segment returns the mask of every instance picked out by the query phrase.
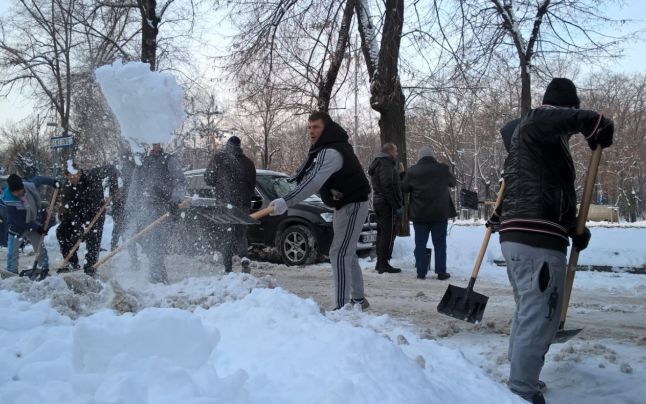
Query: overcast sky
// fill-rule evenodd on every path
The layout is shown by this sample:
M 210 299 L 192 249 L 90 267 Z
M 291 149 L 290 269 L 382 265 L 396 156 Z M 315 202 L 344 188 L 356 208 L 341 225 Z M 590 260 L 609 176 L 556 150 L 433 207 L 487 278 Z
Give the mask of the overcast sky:
M 609 67 L 613 70 L 620 72 L 633 73 L 645 72 L 646 60 L 646 41 L 631 41 L 625 44 L 625 57 L 619 62 L 613 62 Z M 10 122 L 15 122 L 28 116 L 33 111 L 33 103 L 27 98 L 18 94 L 12 94 L 8 97 L 0 99 L 0 126 L 3 126 Z M 626 0 L 624 8 L 615 7 L 608 10 L 608 16 L 614 18 L 629 18 L 635 21 L 626 26 L 626 32 L 634 30 L 646 28 L 646 1 L 642 0 Z M 15 1 L 11 0 L 0 0 L 0 15 L 4 15 L 9 7 Z M 215 24 L 212 26 L 219 26 L 219 24 Z

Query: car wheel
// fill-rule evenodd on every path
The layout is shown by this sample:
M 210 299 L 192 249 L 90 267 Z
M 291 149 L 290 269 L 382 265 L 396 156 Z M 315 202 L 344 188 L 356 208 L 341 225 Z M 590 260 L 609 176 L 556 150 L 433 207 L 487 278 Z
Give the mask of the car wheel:
M 314 263 L 317 257 L 316 238 L 312 232 L 307 226 L 301 225 L 292 225 L 287 227 L 281 232 L 277 238 L 277 248 L 280 254 L 282 261 L 287 265 L 308 265 Z

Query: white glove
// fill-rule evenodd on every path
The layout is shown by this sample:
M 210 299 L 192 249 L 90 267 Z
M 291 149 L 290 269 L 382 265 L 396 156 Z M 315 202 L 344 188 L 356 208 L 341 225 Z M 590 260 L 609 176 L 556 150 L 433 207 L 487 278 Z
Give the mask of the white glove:
M 269 207 L 273 207 L 274 209 L 272 213 L 269 215 L 274 216 L 275 216 L 284 214 L 287 210 L 288 208 L 286 203 L 284 199 L 283 198 L 279 198 L 274 200 L 269 204 Z

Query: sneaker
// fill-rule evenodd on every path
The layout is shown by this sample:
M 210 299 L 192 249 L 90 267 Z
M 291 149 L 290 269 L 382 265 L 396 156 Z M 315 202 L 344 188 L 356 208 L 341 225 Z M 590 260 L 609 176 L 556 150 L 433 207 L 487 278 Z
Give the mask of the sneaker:
M 545 392 L 547 389 L 546 383 L 540 380 L 538 381 L 538 385 L 540 392 Z
M 243 257 L 240 261 L 242 268 L 242 272 L 245 273 L 250 273 L 250 266 L 251 260 L 247 257 Z
M 439 280 L 446 280 L 450 278 L 451 277 L 450 273 L 439 273 L 441 274 L 437 274 L 438 281 Z
M 365 310 L 369 308 L 371 306 L 366 298 L 356 299 L 352 299 L 354 298 L 350 299 L 350 304 L 355 305 L 360 305 L 362 310 Z

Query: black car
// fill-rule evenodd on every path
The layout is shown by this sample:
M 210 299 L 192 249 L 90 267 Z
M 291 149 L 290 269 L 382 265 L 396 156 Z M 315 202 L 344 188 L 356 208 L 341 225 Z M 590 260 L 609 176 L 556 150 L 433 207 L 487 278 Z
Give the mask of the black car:
M 269 248 L 279 255 L 282 262 L 288 265 L 304 265 L 314 263 L 319 257 L 327 256 L 333 235 L 332 222 L 334 213 L 332 209 L 324 205 L 320 198 L 315 195 L 288 209 L 287 214 L 276 216 L 268 216 L 260 220 L 260 224 L 248 226 L 247 237 L 251 246 L 263 249 Z M 294 184 L 289 182 L 287 174 L 266 170 L 257 170 L 256 189 L 251 208 L 252 212 L 267 207 L 272 200 L 285 195 L 294 188 Z M 203 180 L 205 169 L 184 172 L 188 182 L 188 193 L 197 204 L 213 198 L 213 190 Z M 372 211 L 366 220 L 358 245 L 358 251 L 368 253 L 375 247 L 376 237 L 376 225 Z M 202 240 L 210 238 L 208 230 L 198 231 Z M 201 219 L 202 227 L 209 222 Z

